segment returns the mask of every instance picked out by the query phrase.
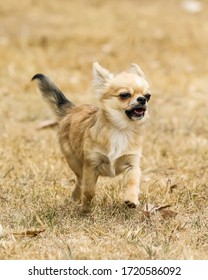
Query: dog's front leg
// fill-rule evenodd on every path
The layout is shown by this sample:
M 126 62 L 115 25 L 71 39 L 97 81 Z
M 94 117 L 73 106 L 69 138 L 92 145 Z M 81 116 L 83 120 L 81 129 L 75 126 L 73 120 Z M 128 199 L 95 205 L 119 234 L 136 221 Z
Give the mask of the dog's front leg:
M 138 200 L 139 190 L 140 186 L 141 172 L 139 164 L 139 161 L 135 161 L 137 162 L 130 163 L 125 171 L 124 176 L 124 184 L 126 188 L 124 199 L 125 202 L 129 207 L 134 208 L 138 205 Z
M 90 209 L 90 205 L 93 198 L 95 194 L 95 189 L 98 176 L 97 176 L 95 168 L 88 162 L 86 162 L 83 169 L 83 179 L 82 184 L 83 194 L 82 201 L 83 211 L 88 212 Z

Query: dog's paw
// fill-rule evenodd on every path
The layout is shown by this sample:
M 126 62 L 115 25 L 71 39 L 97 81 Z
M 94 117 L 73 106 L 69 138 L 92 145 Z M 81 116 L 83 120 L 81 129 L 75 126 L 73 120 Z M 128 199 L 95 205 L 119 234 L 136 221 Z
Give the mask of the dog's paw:
M 130 208 L 136 208 L 137 206 L 137 204 L 131 201 L 127 200 L 126 202 L 125 200 L 125 204 Z
M 91 213 L 92 212 L 92 208 L 89 206 L 81 206 L 81 212 L 79 212 L 83 215 L 86 215 Z

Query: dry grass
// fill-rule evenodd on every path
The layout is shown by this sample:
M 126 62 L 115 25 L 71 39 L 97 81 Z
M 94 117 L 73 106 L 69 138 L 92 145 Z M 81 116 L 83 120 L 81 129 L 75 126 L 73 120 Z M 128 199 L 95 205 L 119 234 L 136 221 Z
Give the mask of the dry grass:
M 98 0 L 80 1 L 22 0 L 20 5 L 18 1 L 9 0 L 0 2 L 0 53 L 1 59 L 0 80 L 0 223 L 4 230 L 0 237 L 0 259 L 208 259 L 208 253 L 208 134 L 207 61 L 208 51 L 208 6 L 205 0 L 202 12 L 197 14 L 191 14 L 183 10 L 179 0 L 104 1 Z M 38 72 L 43 72 L 52 78 L 76 104 L 94 102 L 94 96 L 91 90 L 91 65 L 95 60 L 114 71 L 119 71 L 128 67 L 131 62 L 136 62 L 144 69 L 152 86 L 151 117 L 145 136 L 142 166 L 143 171 L 142 192 L 140 198 L 140 206 L 135 210 L 126 208 L 122 202 L 122 187 L 118 180 L 100 179 L 98 186 L 98 193 L 92 213 L 86 216 L 81 215 L 78 207 L 69 200 L 73 187 L 74 176 L 67 166 L 60 152 L 56 138 L 56 129 L 35 130 L 40 122 L 53 116 L 37 92 L 35 85 L 30 83 L 31 77 Z M 146 215 L 142 210 L 146 202 L 155 205 L 171 205 L 165 215 L 158 211 L 154 214 Z M 15 234 L 23 231 L 46 229 L 36 236 Z M 178 215 L 169 215 L 171 210 Z

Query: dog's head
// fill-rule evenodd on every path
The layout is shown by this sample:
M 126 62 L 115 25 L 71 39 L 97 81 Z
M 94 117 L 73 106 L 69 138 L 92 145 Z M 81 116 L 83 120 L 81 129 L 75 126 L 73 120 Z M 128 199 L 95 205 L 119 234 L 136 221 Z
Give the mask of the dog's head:
M 95 91 L 97 92 L 100 103 L 101 108 L 109 119 L 111 121 L 117 125 L 121 128 L 125 128 L 129 126 L 132 122 L 144 120 L 147 116 L 147 112 L 148 106 L 147 104 L 150 99 L 151 95 L 148 84 L 146 80 L 143 72 L 138 65 L 132 64 L 130 68 L 126 71 L 119 74 L 115 76 L 106 69 L 102 67 L 97 63 L 93 64 L 94 81 L 93 79 Z

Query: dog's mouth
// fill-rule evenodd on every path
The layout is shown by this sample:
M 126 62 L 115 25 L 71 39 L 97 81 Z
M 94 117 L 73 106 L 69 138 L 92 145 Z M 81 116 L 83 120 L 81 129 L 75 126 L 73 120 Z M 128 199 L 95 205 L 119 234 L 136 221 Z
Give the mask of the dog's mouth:
M 136 106 L 132 108 L 125 111 L 125 112 L 129 119 L 134 120 L 139 120 L 143 118 L 145 114 L 146 110 L 147 109 L 145 105 L 143 106 Z

